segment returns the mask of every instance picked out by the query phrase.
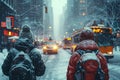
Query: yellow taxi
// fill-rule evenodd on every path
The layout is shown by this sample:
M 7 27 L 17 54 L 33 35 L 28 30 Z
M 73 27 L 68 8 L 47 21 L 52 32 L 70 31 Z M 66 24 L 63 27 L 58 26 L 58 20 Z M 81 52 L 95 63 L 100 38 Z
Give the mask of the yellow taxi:
M 50 41 L 46 42 L 43 46 L 42 51 L 43 49 L 43 54 L 48 54 L 52 53 L 53 54 L 57 54 L 58 52 L 58 46 L 55 41 Z

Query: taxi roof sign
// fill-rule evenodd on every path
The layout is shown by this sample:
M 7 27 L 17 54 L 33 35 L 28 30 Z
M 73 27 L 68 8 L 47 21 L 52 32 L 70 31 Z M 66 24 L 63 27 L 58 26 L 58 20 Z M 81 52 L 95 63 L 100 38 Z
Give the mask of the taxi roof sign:
M 69 37 L 65 39 L 70 40 L 71 40 L 71 37 Z

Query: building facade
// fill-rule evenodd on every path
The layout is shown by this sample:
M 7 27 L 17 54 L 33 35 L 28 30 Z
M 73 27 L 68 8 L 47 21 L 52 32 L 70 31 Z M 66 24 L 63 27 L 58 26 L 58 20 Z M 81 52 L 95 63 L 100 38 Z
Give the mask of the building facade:
M 0 50 L 4 48 L 7 48 L 7 45 L 9 41 L 8 38 L 11 36 L 17 36 L 18 34 L 18 30 L 17 33 L 15 29 L 14 31 L 15 26 L 14 23 L 15 19 L 14 21 L 16 10 L 15 9 L 15 5 L 13 4 L 15 4 L 14 0 L 0 0 L 0 16 L 1 14 L 0 19 L 0 37 L 1 35 L 0 40 Z
M 65 22 L 66 20 L 65 25 L 66 26 L 68 27 L 68 31 L 70 31 L 70 34 L 73 30 L 78 29 L 79 29 L 79 28 L 87 26 L 89 23 L 90 22 L 98 19 L 99 20 L 105 19 L 106 15 L 107 15 L 106 11 L 105 2 L 107 0 L 89 0 L 91 1 L 87 0 L 68 0 L 67 5 L 67 11 L 66 9 L 67 13 L 67 16 Z
M 43 32 L 44 30 L 43 34 L 43 38 L 49 39 L 50 37 L 53 38 L 54 34 L 53 36 L 54 32 L 53 34 L 54 30 L 54 28 L 53 24 L 54 26 L 53 21 L 53 14 L 52 1 L 50 0 L 44 0 L 44 4 L 43 17 L 43 22 L 44 20 L 43 25 L 44 25 Z
M 17 0 L 16 3 L 16 8 L 17 12 L 16 10 L 16 16 L 18 24 L 18 26 L 22 27 L 24 25 L 29 25 L 33 31 L 33 32 L 35 35 L 37 37 L 43 33 L 43 0 Z

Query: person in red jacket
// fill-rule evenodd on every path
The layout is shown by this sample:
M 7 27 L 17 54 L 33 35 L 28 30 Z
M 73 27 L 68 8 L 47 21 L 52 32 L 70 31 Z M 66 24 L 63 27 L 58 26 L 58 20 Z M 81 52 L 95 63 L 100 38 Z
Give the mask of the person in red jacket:
M 80 54 L 77 53 L 77 50 L 81 49 L 82 50 L 98 50 L 98 47 L 95 41 L 94 40 L 94 33 L 90 30 L 82 30 L 80 34 L 80 42 L 77 46 L 70 59 L 69 62 L 67 70 L 67 75 L 66 73 L 67 79 L 68 80 L 75 80 L 75 79 L 74 75 L 75 77 L 76 67 L 77 65 L 79 60 L 80 60 L 81 57 Z M 100 51 L 99 51 L 97 55 L 97 56 L 99 60 L 101 65 L 101 69 L 103 70 L 105 79 L 103 80 L 109 80 L 109 76 L 108 71 L 107 61 L 103 55 L 102 55 Z M 87 74 L 86 72 L 87 77 L 83 80 L 95 80 L 95 76 L 94 78 L 95 74 L 94 73 L 90 74 L 92 73 L 88 74 L 90 73 Z M 97 80 L 99 80 L 98 78 Z

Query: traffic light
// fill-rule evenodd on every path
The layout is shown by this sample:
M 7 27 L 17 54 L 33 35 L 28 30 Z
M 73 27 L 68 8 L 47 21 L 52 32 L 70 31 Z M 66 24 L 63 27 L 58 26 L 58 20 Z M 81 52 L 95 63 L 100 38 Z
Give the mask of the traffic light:
M 10 29 L 14 27 L 14 16 L 7 16 L 6 19 L 6 25 L 7 29 Z
M 45 8 L 45 13 L 48 13 L 48 9 L 46 5 Z

